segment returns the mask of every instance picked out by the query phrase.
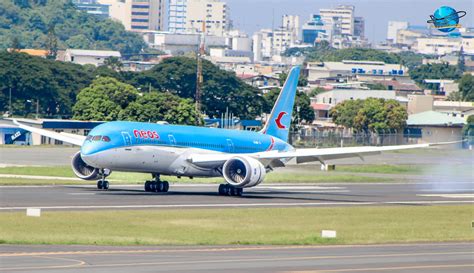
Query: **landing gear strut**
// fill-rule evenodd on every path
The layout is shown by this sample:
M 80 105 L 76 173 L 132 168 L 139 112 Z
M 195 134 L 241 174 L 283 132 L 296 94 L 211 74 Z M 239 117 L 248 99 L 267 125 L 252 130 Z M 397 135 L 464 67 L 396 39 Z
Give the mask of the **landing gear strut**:
M 226 196 L 242 196 L 243 192 L 243 188 L 237 188 L 229 184 L 220 184 L 218 189 L 219 195 Z
M 169 188 L 169 182 L 160 180 L 160 175 L 158 174 L 154 174 L 153 176 L 154 180 L 150 181 L 146 181 L 144 185 L 144 188 L 146 192 L 168 192 Z
M 106 179 L 105 181 L 106 175 L 106 174 L 104 170 L 100 170 L 101 179 L 97 182 L 97 189 L 102 190 L 108 190 L 109 188 L 109 183 Z

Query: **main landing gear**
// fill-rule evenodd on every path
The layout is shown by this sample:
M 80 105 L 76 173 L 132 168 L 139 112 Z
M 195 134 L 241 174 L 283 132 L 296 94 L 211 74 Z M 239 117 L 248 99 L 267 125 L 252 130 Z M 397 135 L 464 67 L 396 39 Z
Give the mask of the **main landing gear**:
M 243 188 L 237 188 L 229 184 L 220 184 L 218 189 L 219 195 L 224 196 L 242 196 L 243 192 Z
M 146 192 L 168 192 L 169 188 L 169 182 L 160 180 L 160 176 L 158 173 L 157 175 L 153 175 L 154 180 L 150 181 L 146 181 L 144 185 L 144 188 Z
M 109 188 L 109 182 L 106 180 L 105 179 L 107 175 L 105 170 L 100 170 L 101 179 L 97 182 L 97 189 L 102 190 L 108 190 Z

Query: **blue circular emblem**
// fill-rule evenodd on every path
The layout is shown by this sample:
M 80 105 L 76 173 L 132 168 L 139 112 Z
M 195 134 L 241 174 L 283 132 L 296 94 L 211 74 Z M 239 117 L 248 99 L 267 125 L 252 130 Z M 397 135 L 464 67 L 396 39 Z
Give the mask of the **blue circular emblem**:
M 450 32 L 454 30 L 457 26 L 460 18 L 464 17 L 467 13 L 464 11 L 458 11 L 458 12 L 454 9 L 450 7 L 446 6 L 442 6 L 435 11 L 433 15 L 429 16 L 432 18 L 426 22 L 431 23 L 440 31 L 445 32 Z

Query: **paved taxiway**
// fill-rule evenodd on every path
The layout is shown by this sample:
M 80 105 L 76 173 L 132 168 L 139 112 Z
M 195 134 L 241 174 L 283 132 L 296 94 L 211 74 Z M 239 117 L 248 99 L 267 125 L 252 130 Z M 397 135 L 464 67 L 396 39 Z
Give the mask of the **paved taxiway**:
M 83 209 L 140 209 L 179 208 L 214 208 L 237 207 L 283 207 L 306 206 L 344 206 L 367 205 L 432 205 L 455 204 L 474 204 L 474 182 L 450 182 L 449 190 L 436 187 L 429 183 L 422 183 L 338 184 L 264 185 L 245 190 L 243 197 L 233 197 L 217 196 L 217 185 L 195 185 L 172 184 L 169 193 L 152 193 L 144 192 L 141 185 L 112 185 L 109 191 L 101 191 L 92 186 L 0 186 L 0 211 L 21 210 L 31 207 L 40 207 L 46 209 L 66 210 Z
M 12 246 L 6 245 L 0 246 L 0 271 L 7 272 L 73 272 L 416 272 L 472 272 L 474 268 L 474 243 L 432 243 L 430 244 L 370 245 L 360 246 L 280 246 L 176 247 L 111 247 L 89 246 Z

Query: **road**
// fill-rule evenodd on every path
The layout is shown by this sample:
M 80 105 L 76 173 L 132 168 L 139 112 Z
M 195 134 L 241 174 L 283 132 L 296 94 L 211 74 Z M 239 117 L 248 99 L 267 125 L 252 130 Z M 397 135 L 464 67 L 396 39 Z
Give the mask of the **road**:
M 474 243 L 430 243 L 423 244 L 332 246 L 240 246 L 166 247 L 112 247 L 90 246 L 16 246 L 4 245 L 0 246 L 0 272 L 163 272 L 416 272 L 451 272 L 474 272 Z
M 255 188 L 245 189 L 243 198 L 218 196 L 217 191 L 217 185 L 206 185 L 196 184 L 192 185 L 172 184 L 169 193 L 151 193 L 143 191 L 142 186 L 136 185 L 111 185 L 110 191 L 99 191 L 93 186 L 0 186 L 0 211 L 23 210 L 29 207 L 40 207 L 46 209 L 66 210 L 83 209 L 121 209 L 200 208 L 255 207 L 336 206 L 385 205 L 395 204 L 420 205 L 467 204 L 474 204 L 474 182 L 453 182 L 449 183 L 449 188 L 438 188 L 439 185 L 433 185 L 429 183 L 384 183 L 376 184 L 372 183 L 360 184 L 316 184 L 282 185 L 278 184 L 270 185 L 262 185 Z

